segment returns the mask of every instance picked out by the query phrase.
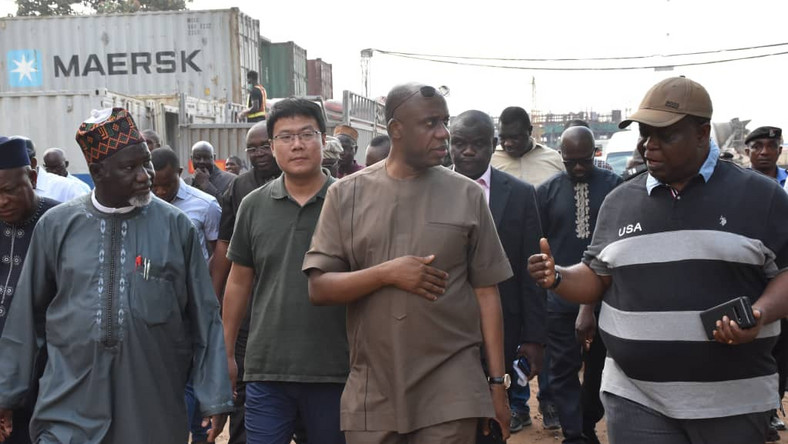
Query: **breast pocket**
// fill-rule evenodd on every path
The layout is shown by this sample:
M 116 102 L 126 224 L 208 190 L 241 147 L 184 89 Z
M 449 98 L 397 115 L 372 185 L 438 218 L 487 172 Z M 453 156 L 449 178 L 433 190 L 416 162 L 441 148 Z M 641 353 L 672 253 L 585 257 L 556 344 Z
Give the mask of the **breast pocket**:
M 436 257 L 432 265 L 445 271 L 467 262 L 470 230 L 470 227 L 454 223 L 444 222 L 428 222 L 426 226 L 425 247 L 424 255 L 435 254 Z
M 153 274 L 149 272 L 147 277 L 140 271 L 134 273 L 132 281 L 132 288 L 130 306 L 134 317 L 142 320 L 147 324 L 152 326 L 166 323 L 173 315 L 175 311 L 176 301 L 175 289 L 173 283 L 165 277 Z

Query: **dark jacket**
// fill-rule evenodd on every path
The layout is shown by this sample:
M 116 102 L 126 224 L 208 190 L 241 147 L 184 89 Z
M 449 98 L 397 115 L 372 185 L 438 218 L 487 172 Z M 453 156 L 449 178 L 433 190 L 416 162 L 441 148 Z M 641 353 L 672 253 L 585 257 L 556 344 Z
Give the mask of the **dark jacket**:
M 539 253 L 539 240 L 542 235 L 541 223 L 537 204 L 535 187 L 492 167 L 490 183 L 490 208 L 501 242 L 510 261 L 514 276 L 498 285 L 502 303 L 504 322 L 504 343 L 507 368 L 510 368 L 518 345 L 524 342 L 546 343 L 545 322 L 546 316 L 545 304 L 546 296 L 545 291 L 536 285 L 527 272 L 527 264 L 529 256 Z

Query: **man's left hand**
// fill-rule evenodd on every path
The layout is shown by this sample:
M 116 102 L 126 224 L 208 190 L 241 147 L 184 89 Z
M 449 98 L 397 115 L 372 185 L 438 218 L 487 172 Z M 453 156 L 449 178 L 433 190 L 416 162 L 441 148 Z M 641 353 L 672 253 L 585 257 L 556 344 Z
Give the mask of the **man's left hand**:
M 761 310 L 753 309 L 753 313 L 756 323 L 754 327 L 747 329 L 743 329 L 734 321 L 725 316 L 721 320 L 716 323 L 717 327 L 713 333 L 715 340 L 723 344 L 732 345 L 745 344 L 754 340 L 758 335 L 762 326 L 762 315 Z
M 530 380 L 540 374 L 543 365 L 544 351 L 544 345 L 538 343 L 529 342 L 521 344 L 518 348 L 517 357 L 524 357 L 527 359 L 531 369 L 528 379 Z
M 228 415 L 226 414 L 220 414 L 205 418 L 204 418 L 202 422 L 202 427 L 212 426 L 208 432 L 207 442 L 215 442 L 218 437 L 222 432 L 224 428 Z
M 501 384 L 491 384 L 490 388 L 496 417 L 492 419 L 499 424 L 502 434 L 503 440 L 506 441 L 510 436 L 510 432 L 509 428 L 511 417 L 511 413 L 508 401 L 506 390 Z M 483 434 L 487 437 L 490 433 L 489 421 L 485 420 L 484 419 L 483 426 Z

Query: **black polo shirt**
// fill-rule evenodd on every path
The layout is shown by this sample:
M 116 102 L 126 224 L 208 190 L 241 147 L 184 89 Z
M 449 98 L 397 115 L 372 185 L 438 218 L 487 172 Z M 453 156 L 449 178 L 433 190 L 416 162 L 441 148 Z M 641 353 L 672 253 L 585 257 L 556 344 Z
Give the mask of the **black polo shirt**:
M 707 181 L 700 174 L 679 193 L 661 184 L 647 192 L 647 173 L 623 184 L 609 194 L 600 211 L 592 243 L 584 256 L 584 262 L 598 274 L 612 276 L 612 285 L 604 296 L 599 324 L 600 331 L 609 352 L 601 390 L 632 400 L 673 418 L 695 419 L 730 416 L 770 410 L 778 404 L 776 364 L 770 353 L 780 332 L 778 322 L 764 326 L 756 340 L 749 344 L 728 346 L 707 339 L 699 317 L 701 311 L 741 296 L 747 296 L 754 302 L 760 297 L 770 279 L 788 267 L 788 196 L 773 180 L 725 161 L 718 161 Z

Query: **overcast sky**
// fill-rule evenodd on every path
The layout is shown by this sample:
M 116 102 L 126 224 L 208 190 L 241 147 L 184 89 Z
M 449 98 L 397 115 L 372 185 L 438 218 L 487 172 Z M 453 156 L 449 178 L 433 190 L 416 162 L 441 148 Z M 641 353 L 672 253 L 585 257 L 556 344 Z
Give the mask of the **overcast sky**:
M 346 89 L 362 93 L 360 50 L 368 48 L 417 53 L 514 58 L 566 58 L 652 55 L 733 48 L 788 42 L 785 20 L 788 3 L 769 0 L 730 1 L 654 0 L 584 0 L 540 1 L 488 0 L 484 2 L 411 0 L 388 1 L 362 0 L 329 2 L 324 0 L 280 1 L 234 1 L 243 12 L 260 20 L 261 35 L 275 42 L 292 40 L 307 50 L 308 59 L 319 57 L 333 65 L 335 97 Z M 713 100 L 715 122 L 737 117 L 754 120 L 750 126 L 771 124 L 788 128 L 788 117 L 784 108 L 788 98 L 784 72 L 788 64 L 788 56 L 676 69 L 671 72 L 639 71 L 556 72 L 464 67 L 409 60 L 375 53 L 371 61 L 372 96 L 384 95 L 396 83 L 413 80 L 450 87 L 449 106 L 453 115 L 474 107 L 495 115 L 508 105 L 559 113 L 588 110 L 607 113 L 612 109 L 634 110 L 649 87 L 667 76 L 683 74 L 706 86 Z M 190 9 L 225 9 L 229 3 L 215 0 L 194 0 Z M 16 10 L 12 0 L 0 0 L 0 16 Z

